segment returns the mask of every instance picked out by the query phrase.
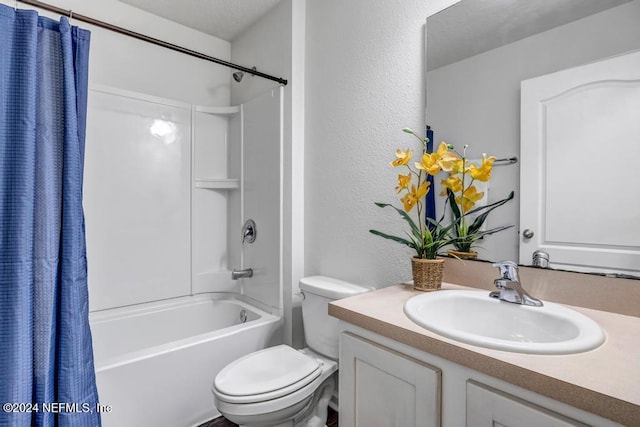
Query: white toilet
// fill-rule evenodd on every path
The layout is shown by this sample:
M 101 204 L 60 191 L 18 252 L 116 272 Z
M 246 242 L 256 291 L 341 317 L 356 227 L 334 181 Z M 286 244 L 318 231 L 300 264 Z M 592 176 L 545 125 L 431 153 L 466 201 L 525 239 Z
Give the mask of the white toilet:
M 328 315 L 328 302 L 370 291 L 371 289 L 323 276 L 313 276 L 301 279 L 300 285 L 304 298 L 302 304 L 305 338 L 309 348 L 298 350 L 282 345 L 254 352 L 231 363 L 219 372 L 214 381 L 212 389 L 216 406 L 225 418 L 241 426 L 291 426 L 318 427 L 325 426 L 328 403 L 336 388 L 338 363 L 338 320 Z

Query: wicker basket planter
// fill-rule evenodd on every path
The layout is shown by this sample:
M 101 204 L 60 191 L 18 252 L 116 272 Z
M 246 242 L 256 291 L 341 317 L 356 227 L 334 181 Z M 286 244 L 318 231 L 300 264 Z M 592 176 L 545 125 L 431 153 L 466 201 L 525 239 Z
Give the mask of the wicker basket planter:
M 411 261 L 412 265 L 413 281 L 415 290 L 424 291 L 432 291 L 440 289 L 442 283 L 444 267 L 444 259 L 440 258 L 436 259 L 424 259 L 413 257 Z
M 477 259 L 478 253 L 475 251 L 461 251 L 450 249 L 446 252 L 450 255 L 460 259 L 467 260 L 473 260 Z

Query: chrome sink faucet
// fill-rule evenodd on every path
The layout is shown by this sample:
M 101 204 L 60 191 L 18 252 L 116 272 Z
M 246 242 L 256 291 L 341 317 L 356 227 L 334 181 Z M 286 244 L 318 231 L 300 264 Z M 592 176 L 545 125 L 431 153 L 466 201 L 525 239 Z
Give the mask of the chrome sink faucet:
M 494 263 L 493 266 L 499 268 L 501 278 L 494 280 L 494 284 L 498 290 L 490 293 L 489 296 L 495 298 L 508 302 L 518 304 L 539 307 L 543 305 L 542 301 L 531 296 L 525 291 L 520 283 L 518 275 L 518 268 L 517 264 L 511 261 L 501 261 L 503 262 Z

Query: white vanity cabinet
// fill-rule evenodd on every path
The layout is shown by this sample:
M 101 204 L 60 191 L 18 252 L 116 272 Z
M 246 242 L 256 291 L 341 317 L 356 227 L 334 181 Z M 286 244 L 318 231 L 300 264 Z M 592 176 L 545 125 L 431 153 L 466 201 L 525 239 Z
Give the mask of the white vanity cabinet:
M 621 425 L 614 422 L 505 382 L 351 324 L 342 322 L 343 328 L 340 340 L 339 394 L 340 398 L 339 422 L 341 427 L 401 427 L 424 426 L 463 427 L 563 427 L 586 426 L 612 427 Z
M 357 336 L 343 332 L 341 339 L 340 368 L 340 418 L 339 423 L 341 427 L 370 427 L 374 426 L 423 427 L 435 427 L 440 426 L 441 371 L 432 366 Z

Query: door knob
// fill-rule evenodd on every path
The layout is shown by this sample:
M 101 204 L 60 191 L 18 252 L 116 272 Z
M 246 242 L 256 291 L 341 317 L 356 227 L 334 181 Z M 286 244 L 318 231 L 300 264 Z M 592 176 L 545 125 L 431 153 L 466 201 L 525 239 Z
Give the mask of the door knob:
M 533 231 L 529 229 L 525 229 L 522 234 L 525 239 L 531 239 L 534 235 L 534 231 Z

